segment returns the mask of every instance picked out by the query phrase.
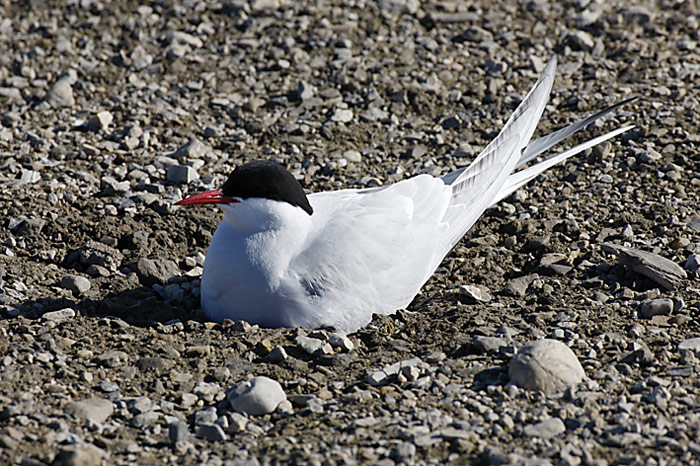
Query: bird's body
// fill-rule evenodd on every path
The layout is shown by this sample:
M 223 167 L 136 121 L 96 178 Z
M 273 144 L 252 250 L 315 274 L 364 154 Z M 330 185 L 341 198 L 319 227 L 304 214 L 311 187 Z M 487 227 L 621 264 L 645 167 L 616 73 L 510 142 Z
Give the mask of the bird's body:
M 553 82 L 555 63 L 552 59 L 540 79 L 497 137 L 470 166 L 439 178 L 421 175 L 384 187 L 356 190 L 352 189 L 312 194 L 306 198 L 301 187 L 285 169 L 271 162 L 256 161 L 236 169 L 222 189 L 208 192 L 180 201 L 180 205 L 218 203 L 224 211 L 224 218 L 213 237 L 207 253 L 201 285 L 202 309 L 211 320 L 242 320 L 270 327 L 331 327 L 342 332 L 352 332 L 367 324 L 373 313 L 389 314 L 408 305 L 448 253 L 487 208 L 505 197 L 550 166 L 629 128 L 621 128 L 518 172 L 513 171 L 564 138 L 613 109 L 609 109 L 527 145 L 545 106 Z
M 211 242 L 206 258 L 202 280 L 202 307 L 213 321 L 233 317 L 271 327 L 286 326 L 318 327 L 323 326 L 349 331 L 369 323 L 372 313 L 387 314 L 408 305 L 423 284 L 430 276 L 446 253 L 434 239 L 443 234 L 447 225 L 441 222 L 450 199 L 450 190 L 441 180 L 424 175 L 378 190 L 345 190 L 310 195 L 309 200 L 314 211 L 312 216 L 284 202 L 255 199 L 225 207 L 226 213 Z M 429 194 L 424 203 L 416 203 L 417 195 Z M 239 209 L 249 209 L 249 203 L 251 211 L 241 215 Z

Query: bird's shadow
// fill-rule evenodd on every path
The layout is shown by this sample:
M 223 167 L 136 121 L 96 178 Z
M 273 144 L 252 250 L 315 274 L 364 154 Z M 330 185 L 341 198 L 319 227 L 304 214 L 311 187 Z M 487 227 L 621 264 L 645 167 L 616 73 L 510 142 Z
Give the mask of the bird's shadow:
M 141 285 L 137 285 L 117 292 L 109 292 L 101 297 L 44 297 L 25 301 L 15 306 L 21 316 L 30 319 L 39 319 L 46 313 L 68 308 L 73 309 L 77 314 L 88 317 L 120 319 L 132 326 L 143 327 L 152 327 L 175 320 L 184 322 L 192 320 L 202 322 L 207 320 L 200 311 L 198 299 L 195 303 L 191 296 L 184 299 L 174 301 L 163 298 L 153 288 Z

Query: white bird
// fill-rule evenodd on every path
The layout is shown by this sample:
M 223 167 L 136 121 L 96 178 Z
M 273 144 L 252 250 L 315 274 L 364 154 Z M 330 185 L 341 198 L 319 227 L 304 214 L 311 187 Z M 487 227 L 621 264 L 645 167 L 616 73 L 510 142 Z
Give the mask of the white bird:
M 501 200 L 548 168 L 586 149 L 632 128 L 626 125 L 520 171 L 514 171 L 555 144 L 625 103 L 621 103 L 528 144 L 547 102 L 555 74 L 556 61 L 553 57 L 540 78 L 497 136 L 469 166 L 437 178 L 424 174 L 387 186 L 365 189 L 349 189 L 306 195 L 297 180 L 280 165 L 269 161 L 254 161 L 236 168 L 221 189 L 201 193 L 179 201 L 177 205 L 219 204 L 225 215 L 213 237 L 206 256 L 201 282 L 201 303 L 203 312 L 214 321 L 241 320 L 267 327 L 329 327 L 342 332 L 353 332 L 369 323 L 373 314 L 390 314 L 409 305 L 443 259 L 487 208 Z

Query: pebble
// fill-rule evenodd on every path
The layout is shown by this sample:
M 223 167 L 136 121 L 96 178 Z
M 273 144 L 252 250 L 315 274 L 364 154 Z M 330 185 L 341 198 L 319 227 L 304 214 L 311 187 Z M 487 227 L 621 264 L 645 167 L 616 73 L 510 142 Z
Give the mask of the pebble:
M 128 355 L 126 352 L 117 350 L 111 350 L 101 354 L 97 359 L 103 366 L 112 368 L 119 367 L 125 364 L 128 360 Z
M 360 163 L 362 160 L 362 156 L 360 152 L 355 150 L 349 150 L 343 153 L 343 158 L 345 159 L 349 162 L 356 163 Z
M 399 15 L 404 13 L 413 14 L 417 12 L 421 4 L 419 0 L 378 0 L 377 3 L 382 12 L 389 15 Z
M 17 185 L 26 184 L 31 184 L 39 182 L 41 179 L 41 175 L 38 171 L 22 169 L 20 173 L 20 178 L 18 181 Z
M 595 45 L 593 38 L 590 33 L 582 30 L 576 30 L 567 36 L 567 40 L 569 44 L 576 50 L 582 50 L 588 52 L 592 50 Z
M 55 322 L 61 322 L 69 320 L 73 318 L 76 314 L 74 310 L 70 308 L 65 308 L 60 310 L 48 312 L 42 315 L 42 319 Z
M 492 299 L 491 295 L 487 292 L 482 290 L 482 287 L 466 284 L 468 285 L 461 285 L 459 289 L 459 294 L 463 297 L 474 302 L 488 302 Z
M 297 86 L 297 88 L 295 91 L 295 96 L 296 100 L 306 101 L 310 99 L 316 95 L 317 89 L 312 85 L 305 81 L 300 81 Z
M 522 346 L 511 361 L 509 369 L 510 382 L 531 391 L 540 391 L 547 395 L 558 393 L 581 382 L 585 377 L 585 373 L 573 351 L 563 343 L 556 340 L 544 339 Z
M 487 446 L 482 455 L 485 461 L 485 464 L 489 466 L 552 466 L 551 462 L 533 455 L 523 455 L 513 452 L 507 447 L 505 451 L 493 446 Z
M 24 103 L 24 99 L 20 90 L 20 89 L 9 87 L 0 87 L 0 97 L 1 97 L 8 102 L 20 103 Z
M 181 420 L 177 420 L 169 424 L 169 438 L 172 444 L 175 444 L 181 442 L 190 442 L 190 433 L 189 428 L 187 423 Z
M 499 348 L 508 344 L 504 339 L 496 337 L 484 336 L 474 336 L 474 346 L 483 352 L 498 352 Z
M 227 436 L 222 427 L 216 424 L 203 424 L 198 426 L 197 431 L 197 436 L 201 438 L 205 439 L 209 441 L 223 441 L 227 440 Z
M 67 413 L 83 420 L 92 422 L 96 424 L 102 424 L 111 416 L 114 410 L 113 403 L 108 400 L 100 398 L 92 398 L 77 402 L 71 402 L 67 405 L 66 410 Z
M 656 151 L 652 149 L 646 149 L 646 150 L 639 152 L 637 156 L 639 163 L 652 164 L 658 161 L 662 158 L 662 155 Z
M 131 186 L 128 181 L 124 181 L 120 182 L 111 176 L 104 176 L 100 179 L 101 187 L 101 194 L 107 196 L 124 193 L 128 192 Z
M 526 293 L 527 289 L 534 280 L 538 278 L 538 274 L 528 274 L 530 275 L 523 276 L 510 280 L 506 285 L 504 289 L 504 293 L 513 296 L 523 297 Z
M 228 420 L 228 426 L 227 431 L 230 433 L 236 433 L 241 432 L 245 430 L 248 422 L 248 418 L 241 414 L 234 412 L 225 414 Z M 283 401 L 280 405 L 285 402 Z
M 90 280 L 84 277 L 76 275 L 64 275 L 61 280 L 61 287 L 70 291 L 76 295 L 81 295 L 85 293 L 90 290 L 91 286 Z
M 300 335 L 295 338 L 295 343 L 307 353 L 312 355 L 321 350 L 325 343 L 325 342 L 319 339 L 315 338 L 311 338 L 303 335 Z
M 286 350 L 281 346 L 277 346 L 271 351 L 269 355 L 270 361 L 277 363 L 286 360 L 288 357 Z
M 551 418 L 543 421 L 525 426 L 524 431 L 525 435 L 532 437 L 537 437 L 548 440 L 567 431 L 564 423 L 560 418 Z
M 174 153 L 170 154 L 170 157 L 178 159 L 184 158 L 189 159 L 197 159 L 202 157 L 207 154 L 210 148 L 196 138 L 193 138 L 183 145 L 177 149 Z
M 153 409 L 153 401 L 149 397 L 145 396 L 138 396 L 133 398 L 126 400 L 128 408 L 131 412 L 135 412 L 139 414 L 147 412 Z
M 142 429 L 149 426 L 154 424 L 158 421 L 159 417 L 158 413 L 154 411 L 149 411 L 142 413 L 140 413 L 133 417 L 130 423 L 134 428 Z
M 339 333 L 334 333 L 329 336 L 328 342 L 335 348 L 338 348 L 346 352 L 352 352 L 355 346 L 351 339 L 347 335 Z
M 52 465 L 79 466 L 99 466 L 107 456 L 105 451 L 89 443 L 82 443 L 61 448 L 53 461 Z
M 8 225 L 9 229 L 14 231 L 21 236 L 28 236 L 40 234 L 46 222 L 42 218 L 21 216 L 11 219 Z
M 407 367 L 414 366 L 418 367 L 424 364 L 420 358 L 416 357 L 414 358 L 406 359 L 386 366 L 382 369 L 371 372 L 367 375 L 366 379 L 369 384 L 374 386 L 383 385 L 389 382 L 390 378 L 398 375 L 402 368 Z
M 105 380 L 101 382 L 100 383 L 100 389 L 106 393 L 110 393 L 115 392 L 119 390 L 119 386 L 116 382 Z
M 201 381 L 196 384 L 192 392 L 197 395 L 201 398 L 208 402 L 214 401 L 215 396 L 221 391 L 221 387 L 218 384 Z
M 88 240 L 85 245 L 79 248 L 76 252 L 80 262 L 85 265 L 95 265 L 106 268 L 111 271 L 116 271 L 120 265 L 123 258 L 121 252 L 114 248 L 93 240 Z
M 91 117 L 88 123 L 88 130 L 95 132 L 102 130 L 107 130 L 109 126 L 113 121 L 113 117 L 111 113 L 107 111 L 101 111 Z
M 135 270 L 142 284 L 148 286 L 159 283 L 165 283 L 171 278 L 179 275 L 180 271 L 178 266 L 174 261 L 167 259 L 162 259 L 158 258 L 154 259 L 148 258 L 142 258 L 137 261 Z
M 136 367 L 145 372 L 152 371 L 157 374 L 161 374 L 172 368 L 175 364 L 173 360 L 161 357 L 141 357 L 136 363 Z
M 700 254 L 691 254 L 686 261 L 683 267 L 690 272 L 696 274 L 700 274 Z
M 276 381 L 264 376 L 258 376 L 248 381 L 240 383 L 231 389 L 228 396 L 229 403 L 234 410 L 243 413 L 251 415 L 262 415 L 272 413 L 282 401 L 286 400 L 286 395 L 280 384 Z
M 336 109 L 331 118 L 331 120 L 336 122 L 343 123 L 347 123 L 353 120 L 353 114 L 352 110 L 346 109 L 342 109 L 338 108 L 340 109 Z
M 658 315 L 670 315 L 674 308 L 674 300 L 667 298 L 659 298 L 655 299 L 649 299 L 642 302 L 639 308 L 639 315 L 641 318 L 648 319 Z
M 180 405 L 185 409 L 186 409 L 192 406 L 199 400 L 198 396 L 192 393 L 184 393 L 181 397 L 181 401 Z
M 693 351 L 696 355 L 700 356 L 700 337 L 696 337 L 681 341 L 678 346 L 678 351 Z
M 217 410 L 214 406 L 196 411 L 194 416 L 195 424 L 199 425 L 202 424 L 211 424 L 215 423 L 218 418 Z
M 71 72 L 63 74 L 52 86 L 46 96 L 46 101 L 52 106 L 56 108 L 73 106 L 75 102 L 72 85 L 77 78 L 74 71 Z
M 167 170 L 167 181 L 177 184 L 188 184 L 199 179 L 198 173 L 191 166 L 183 165 L 170 165 Z

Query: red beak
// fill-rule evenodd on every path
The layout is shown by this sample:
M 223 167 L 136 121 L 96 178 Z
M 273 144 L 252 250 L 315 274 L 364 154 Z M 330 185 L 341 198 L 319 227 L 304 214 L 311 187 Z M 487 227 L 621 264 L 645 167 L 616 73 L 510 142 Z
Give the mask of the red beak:
M 191 196 L 177 202 L 174 204 L 180 206 L 194 205 L 213 204 L 230 204 L 240 202 L 236 199 L 222 195 L 221 189 L 216 189 Z

